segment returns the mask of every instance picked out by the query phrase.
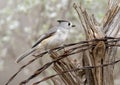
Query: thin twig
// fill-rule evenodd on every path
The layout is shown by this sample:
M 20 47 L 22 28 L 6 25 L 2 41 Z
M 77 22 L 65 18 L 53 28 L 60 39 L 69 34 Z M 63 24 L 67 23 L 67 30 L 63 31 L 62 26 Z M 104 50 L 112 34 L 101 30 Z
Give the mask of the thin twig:
M 79 48 L 82 48 L 88 46 L 89 47 L 91 45 L 96 45 L 94 44 L 89 44 L 87 43 L 98 41 L 105 41 L 105 44 L 107 44 L 111 42 L 118 42 L 120 39 L 120 37 L 116 38 L 110 37 L 106 37 L 104 38 L 98 39 L 94 39 L 86 41 L 83 41 L 76 43 L 69 44 L 62 46 L 52 49 L 51 48 L 52 51 L 56 50 L 60 49 L 59 50 L 63 49 L 67 47 L 75 46 L 76 44 L 77 47 L 70 48 L 69 50 L 75 50 Z M 43 52 L 36 55 L 35 54 L 35 58 L 31 60 L 26 64 L 21 67 L 8 81 L 5 85 L 8 85 L 15 77 L 20 71 L 21 73 L 21 70 L 25 68 L 27 66 L 32 63 L 39 58 L 42 57 L 47 53 L 49 52 L 47 51 L 45 51 Z M 109 45 L 112 46 L 120 46 L 117 44 L 118 45 L 113 44 Z M 77 46 L 77 45 L 81 45 L 82 46 Z M 108 41 L 107 42 L 107 40 L 108 40 Z
M 57 76 L 62 75 L 69 72 L 74 72 L 75 71 L 89 69 L 93 69 L 101 67 L 105 67 L 111 65 L 113 65 L 119 62 L 120 62 L 120 58 L 119 60 L 117 60 L 113 62 L 106 64 L 104 64 L 96 66 L 86 66 L 79 68 L 77 68 L 69 70 L 64 71 L 60 73 L 56 74 L 46 77 L 41 80 L 37 82 L 33 83 L 33 85 L 36 85 L 42 82 Z
M 45 70 L 54 63 L 58 62 L 58 61 L 67 57 L 67 56 L 79 53 L 89 49 L 93 47 L 91 46 L 89 47 L 88 47 L 84 49 L 82 49 L 72 53 L 73 52 L 69 53 L 66 53 L 60 56 L 59 55 L 57 59 L 56 57 L 56 59 L 52 61 L 47 63 L 37 70 L 35 71 L 33 75 L 32 75 L 27 79 L 23 81 L 18 85 L 21 85 L 26 84 L 28 82 L 32 79 L 39 75 L 39 74 Z

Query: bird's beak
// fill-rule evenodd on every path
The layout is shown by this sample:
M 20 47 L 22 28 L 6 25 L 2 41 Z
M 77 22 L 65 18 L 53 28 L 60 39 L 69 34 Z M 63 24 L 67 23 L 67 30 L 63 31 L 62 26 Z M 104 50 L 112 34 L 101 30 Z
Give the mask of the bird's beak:
M 72 27 L 75 27 L 75 25 L 72 25 Z

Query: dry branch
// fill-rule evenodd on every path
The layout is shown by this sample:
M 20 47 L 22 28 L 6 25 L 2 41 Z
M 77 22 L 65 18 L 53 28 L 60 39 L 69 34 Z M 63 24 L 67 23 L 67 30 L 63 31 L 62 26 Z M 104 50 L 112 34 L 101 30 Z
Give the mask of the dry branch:
M 22 85 L 27 83 L 39 75 L 52 65 L 53 69 L 55 70 L 57 74 L 46 77 L 41 80 L 37 82 L 33 83 L 33 85 L 36 85 L 40 83 L 49 79 L 55 80 L 53 77 L 58 76 L 62 80 L 64 84 L 68 85 L 114 85 L 113 72 L 114 68 L 114 64 L 115 64 L 120 61 L 120 60 L 114 61 L 115 60 L 117 48 L 120 47 L 119 40 L 120 42 L 120 37 L 118 37 L 120 29 L 120 5 L 117 0 L 109 0 L 109 2 L 108 11 L 107 11 L 105 16 L 101 23 L 98 24 L 93 14 L 91 15 L 86 11 L 87 10 L 80 5 L 81 6 L 79 6 L 75 4 L 73 6 L 75 9 L 78 15 L 81 22 L 80 24 L 81 24 L 85 32 L 86 38 L 86 39 L 87 40 L 76 43 L 74 43 L 62 46 L 53 49 L 49 49 L 53 52 L 50 55 L 50 56 L 53 60 L 50 62 L 48 62 L 44 65 L 36 70 L 31 76 L 20 83 L 19 85 Z M 36 60 L 41 57 L 45 57 L 43 56 L 49 52 L 47 51 L 36 54 L 34 60 L 29 61 L 26 65 L 22 66 L 9 80 L 5 85 L 8 85 L 22 69 L 29 65 Z M 76 57 L 75 54 L 78 54 L 79 56 L 78 61 L 80 61 L 80 65 L 78 67 L 71 61 L 69 57 L 72 56 Z M 68 49 L 62 53 L 59 53 L 59 52 L 64 49 Z

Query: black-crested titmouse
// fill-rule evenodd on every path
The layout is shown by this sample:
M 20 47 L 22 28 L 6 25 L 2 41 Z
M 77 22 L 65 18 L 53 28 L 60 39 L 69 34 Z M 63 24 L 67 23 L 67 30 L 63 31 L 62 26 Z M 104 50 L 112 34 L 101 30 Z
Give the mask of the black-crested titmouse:
M 36 42 L 32 47 L 32 48 L 27 51 L 16 59 L 17 64 L 19 62 L 27 56 L 35 52 L 33 51 L 37 51 L 36 50 L 41 48 L 41 47 L 45 49 L 45 50 L 54 48 L 59 46 L 63 44 L 67 38 L 69 34 L 70 28 L 74 27 L 76 26 L 71 23 L 71 22 L 64 20 L 58 20 L 59 24 L 58 25 L 54 27 L 49 30 L 38 39 L 38 41 L 36 41 Z

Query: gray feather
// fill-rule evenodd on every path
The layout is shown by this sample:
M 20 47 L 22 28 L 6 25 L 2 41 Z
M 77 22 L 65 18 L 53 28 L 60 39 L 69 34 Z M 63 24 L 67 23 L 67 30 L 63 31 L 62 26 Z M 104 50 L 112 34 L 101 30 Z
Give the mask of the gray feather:
M 55 33 L 56 33 L 57 29 L 57 27 L 55 27 L 51 29 L 46 33 L 40 37 L 32 47 L 33 49 L 35 47 L 45 39 L 46 39 L 51 36 Z
M 16 59 L 16 63 L 18 63 L 24 59 L 24 58 L 33 53 L 36 49 L 37 48 L 33 48 L 28 50 L 23 54 L 21 55 Z

